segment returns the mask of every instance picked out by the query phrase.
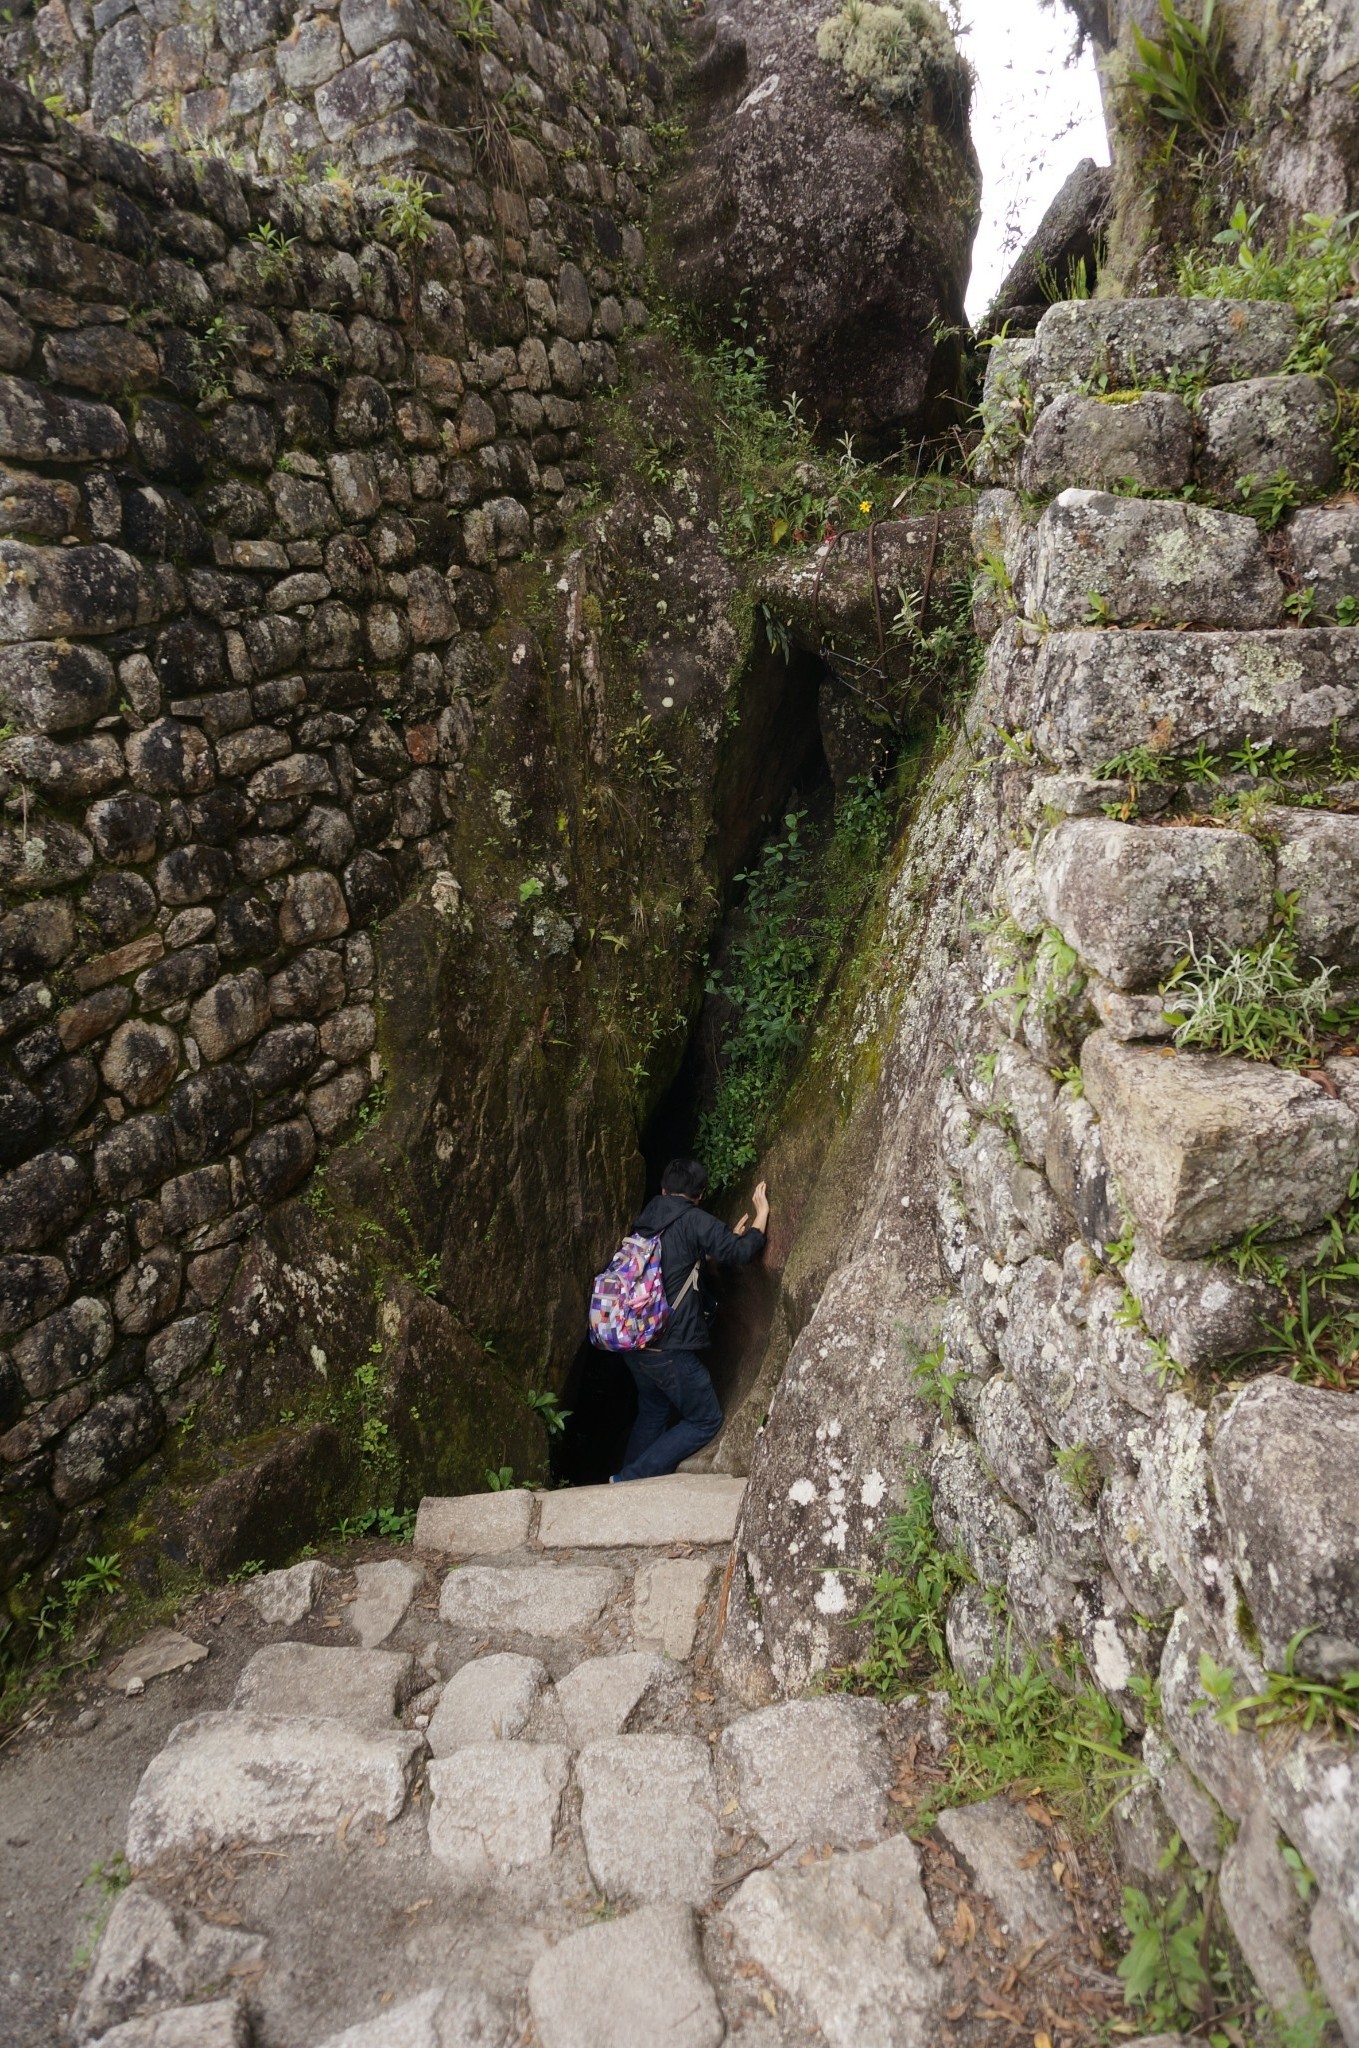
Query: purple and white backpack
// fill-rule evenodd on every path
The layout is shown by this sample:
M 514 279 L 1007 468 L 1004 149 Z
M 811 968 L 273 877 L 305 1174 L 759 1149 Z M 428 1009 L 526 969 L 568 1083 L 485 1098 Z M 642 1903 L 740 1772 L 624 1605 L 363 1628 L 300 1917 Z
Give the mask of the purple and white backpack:
M 635 1233 L 627 1235 L 607 1268 L 595 1277 L 589 1308 L 589 1339 L 594 1346 L 611 1351 L 628 1351 L 648 1348 L 662 1333 L 674 1309 L 667 1303 L 663 1279 L 661 1237 Z M 701 1261 L 698 1261 L 673 1305 L 677 1308 L 698 1279 Z

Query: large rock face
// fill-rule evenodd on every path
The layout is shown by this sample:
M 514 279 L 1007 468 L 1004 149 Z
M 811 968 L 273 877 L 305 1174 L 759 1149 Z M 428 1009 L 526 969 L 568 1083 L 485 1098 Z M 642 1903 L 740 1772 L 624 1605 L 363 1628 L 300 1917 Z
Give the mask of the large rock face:
M 960 327 L 979 193 L 979 174 L 967 127 L 969 82 L 939 15 L 925 0 L 861 8 L 855 30 L 818 0 L 773 7 L 737 0 L 697 25 L 691 91 L 693 157 L 665 194 L 662 211 L 673 249 L 673 282 L 715 329 L 728 331 L 739 310 L 764 341 L 777 384 L 837 430 L 889 436 L 922 419 L 955 386 L 959 367 L 958 341 L 935 334 Z

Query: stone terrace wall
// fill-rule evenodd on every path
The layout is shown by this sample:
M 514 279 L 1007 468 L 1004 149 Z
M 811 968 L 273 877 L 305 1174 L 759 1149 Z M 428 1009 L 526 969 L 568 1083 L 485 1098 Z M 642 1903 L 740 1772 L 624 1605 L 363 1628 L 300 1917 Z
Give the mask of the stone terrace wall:
M 1359 1059 L 1337 1055 L 1318 1073 L 1173 1048 L 1162 985 L 1191 945 L 1221 962 L 1277 933 L 1284 899 L 1299 957 L 1350 977 L 1359 961 L 1359 805 L 1344 775 L 1359 743 L 1359 635 L 1344 625 L 1359 594 L 1359 512 L 1321 502 L 1336 484 L 1334 389 L 1285 372 L 1297 325 L 1286 306 L 1151 301 L 1053 309 L 1032 341 L 1001 345 L 990 379 L 997 415 L 1019 392 L 1028 430 L 1007 461 L 1016 484 L 982 500 L 977 527 L 1002 606 L 987 673 L 994 726 L 1029 737 L 1035 768 L 986 939 L 957 983 L 959 1060 L 939 1092 L 941 1253 L 960 1291 L 943 1317 L 943 1371 L 957 1377 L 957 1421 L 936 1431 L 927 1464 L 941 1533 L 961 1545 L 978 1579 L 949 1613 L 949 1647 L 962 1670 L 979 1670 L 1001 1648 L 984 1589 L 999 1587 L 1025 1639 L 1080 1641 L 1090 1673 L 1143 1735 L 1148 1780 L 1119 1813 L 1122 1847 L 1138 1882 L 1151 1882 L 1171 1831 L 1218 1880 L 1219 1906 L 1270 2004 L 1286 2006 L 1317 1980 L 1355 2041 L 1359 1776 L 1351 1747 L 1234 1730 L 1218 1718 L 1200 1672 L 1230 1668 L 1238 1697 L 1260 1690 L 1301 1629 L 1300 1669 L 1327 1678 L 1359 1666 L 1355 1462 L 1359 1409 L 1352 1394 L 1269 1374 L 1250 1354 L 1287 1306 L 1275 1285 L 1243 1275 L 1228 1249 L 1264 1235 L 1294 1271 L 1325 1254 L 1329 1218 L 1347 1218 L 1359 1150 Z M 1251 519 L 1169 496 L 1188 487 L 1230 504 L 1242 478 L 1283 473 L 1303 506 L 1268 540 Z M 1308 1909 L 1280 1854 L 1289 1843 L 1320 1886 Z M 1217 777 L 1181 783 L 1170 764 L 1198 760 Z M 1189 373 L 1201 381 L 1189 399 L 1154 385 Z M 1132 386 L 1143 395 L 1109 406 L 1091 388 Z
M 474 177 L 474 138 L 492 141 L 502 161 L 498 193 L 482 194 L 526 236 L 525 201 L 557 184 L 579 203 L 637 213 L 638 185 L 653 160 L 645 129 L 665 91 L 659 29 L 645 5 L 615 8 L 589 0 L 568 9 L 491 3 L 474 33 L 458 0 L 428 7 L 419 0 L 335 0 L 294 8 L 278 0 L 227 0 L 200 9 L 170 0 L 49 1 L 0 36 L 2 72 L 99 131 L 143 146 L 211 146 L 245 171 L 318 174 L 323 163 L 363 167 L 416 162 L 461 180 Z
M 457 142 L 458 179 L 429 178 L 429 235 L 403 251 L 383 231 L 384 194 L 334 182 L 299 188 L 253 182 L 213 156 L 154 155 L 72 127 L 12 87 L 0 92 L 0 712 L 5 722 L 0 874 L 0 1583 L 92 1540 L 89 1515 L 191 1405 L 244 1240 L 352 1122 L 378 1076 L 371 927 L 422 883 L 446 918 L 460 915 L 445 841 L 489 668 L 482 630 L 500 607 L 496 570 L 557 538 L 581 497 L 583 404 L 618 376 L 611 341 L 640 322 L 641 192 L 615 161 L 651 159 L 641 127 L 595 128 L 583 106 L 648 119 L 654 103 L 607 66 L 634 42 L 624 22 L 586 0 L 553 40 L 496 8 L 506 62 L 484 50 L 491 109 L 519 78 L 521 114 L 504 185 Z M 150 34 L 144 19 L 102 7 L 94 80 L 108 37 Z M 331 16 L 298 32 L 339 37 Z M 161 44 L 199 35 L 166 26 Z
M 720 1661 L 748 1699 L 804 1690 L 815 1674 L 864 1651 L 855 1623 L 906 1468 L 929 1481 L 937 1529 L 973 1575 L 946 1615 L 950 1658 L 974 1682 L 1008 1653 L 1073 1649 L 1138 1737 L 1145 1774 L 1115 1817 L 1129 1881 L 1156 1891 L 1172 1841 L 1217 1881 L 1216 1902 L 1270 2004 L 1283 2008 L 1319 1983 L 1351 2044 L 1359 2041 L 1359 1763 L 1354 1745 L 1222 1719 L 1204 1681 L 1219 1670 L 1242 1701 L 1284 1668 L 1295 1636 L 1299 1671 L 1330 1680 L 1359 1668 L 1359 1403 L 1320 1373 L 1289 1378 L 1252 1353 L 1288 1310 L 1281 1273 L 1231 1255 L 1269 1238 L 1293 1293 L 1308 1262 L 1352 1255 L 1359 1144 L 1359 1059 L 1344 1041 L 1316 1072 L 1174 1048 L 1164 984 L 1191 945 L 1221 961 L 1286 930 L 1307 975 L 1323 962 L 1349 987 L 1359 960 L 1359 630 L 1359 533 L 1359 511 L 1336 492 L 1335 391 L 1286 371 L 1298 326 L 1289 307 L 1168 299 L 1055 306 L 1032 338 L 995 349 L 986 394 L 989 475 L 976 524 L 986 671 L 957 745 L 923 798 L 887 917 L 901 1000 L 875 1114 L 827 1163 L 829 1213 L 813 1210 L 787 1266 L 800 1327 L 777 1389 L 764 1385 Z M 1240 480 L 1285 472 L 1300 507 L 1273 533 L 1238 512 Z M 1284 1849 L 1316 1879 L 1304 1900 Z

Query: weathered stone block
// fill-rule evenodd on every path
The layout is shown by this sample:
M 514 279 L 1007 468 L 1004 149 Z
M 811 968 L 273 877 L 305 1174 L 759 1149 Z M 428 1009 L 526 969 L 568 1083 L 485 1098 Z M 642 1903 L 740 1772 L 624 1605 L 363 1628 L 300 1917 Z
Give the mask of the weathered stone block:
M 1045 914 L 1083 959 L 1119 989 L 1154 988 L 1192 947 L 1220 954 L 1247 948 L 1266 937 L 1273 905 L 1274 878 L 1271 864 L 1260 846 L 1244 833 L 1206 828 L 1169 830 L 1102 819 L 1071 820 L 1042 837 L 1035 856 L 1039 890 Z M 1359 921 L 1359 863 L 1357 859 L 1355 917 Z M 1359 821 L 1355 821 L 1356 853 L 1359 857 Z
M 178 1035 L 168 1026 L 132 1018 L 117 1026 L 101 1059 L 101 1070 L 106 1086 L 118 1093 L 132 1108 L 146 1108 L 159 1099 L 169 1087 L 178 1068 L 181 1050 Z
M 122 327 L 91 326 L 49 335 L 43 349 L 45 367 L 53 382 L 70 384 L 104 398 L 123 397 L 158 381 L 160 367 L 155 351 L 140 336 Z
M 117 1898 L 72 2021 L 75 2038 L 83 2044 L 136 2013 L 158 2012 L 223 1983 L 237 1965 L 246 1968 L 258 1963 L 264 1951 L 263 1938 L 215 1925 L 182 1908 L 173 1908 L 142 1885 L 132 1885 Z
M 918 1851 L 904 1834 L 872 1848 L 799 1868 L 781 1867 L 749 1876 L 721 1917 L 742 1953 L 751 1958 L 787 1997 L 809 2013 L 830 2048 L 913 2048 L 937 2036 L 939 2005 L 946 1980 L 935 1960 L 938 1943 L 921 1880 Z
M 343 1722 L 321 1719 L 289 1719 L 230 1711 L 206 1714 L 180 1723 L 142 1776 L 129 1815 L 127 1855 L 134 1867 L 147 1866 L 174 1849 L 192 1850 L 200 1840 L 214 1849 L 235 1841 L 265 1845 L 296 1837 L 330 1838 L 347 1815 L 351 1826 L 394 1821 L 404 1807 L 424 1743 L 414 1731 L 365 1732 Z
M 1004 1374 L 995 1374 L 987 1380 L 977 1399 L 972 1419 L 977 1443 L 995 1479 L 1007 1496 L 1031 1517 L 1043 1499 L 1045 1478 L 1052 1465 L 1052 1450 L 1045 1433 L 1026 1404 L 1015 1382 Z
M 735 1788 L 746 1822 L 775 1856 L 805 1844 L 832 1844 L 839 1848 L 856 1848 L 882 1834 L 886 1820 L 885 1790 L 889 1775 L 883 1742 L 881 1705 L 867 1700 L 825 1699 L 790 1701 L 744 1716 L 724 1730 L 717 1754 L 735 1778 Z
M 1266 1664 L 1282 1670 L 1290 1641 L 1300 1631 L 1310 1631 L 1296 1649 L 1297 1669 L 1330 1680 L 1359 1667 L 1359 1514 L 1350 1477 L 1359 1448 L 1359 1420 L 1344 1395 L 1270 1376 L 1254 1383 L 1239 1395 L 1217 1430 L 1209 1456 L 1217 1497 L 1229 1535 L 1231 1560 L 1250 1604 Z
M 1105 373 L 1111 388 L 1140 388 L 1145 380 L 1197 372 L 1213 384 L 1281 372 L 1298 338 L 1298 318 L 1289 305 L 1277 302 L 1225 301 L 1169 295 L 1163 298 L 1062 302 L 1050 308 L 1038 326 L 1030 375 L 1041 399 Z
M 8 1336 L 61 1306 L 69 1290 L 67 1272 L 61 1260 L 50 1257 L 20 1256 L 0 1257 L 0 1336 Z
M 1318 616 L 1335 619 L 1342 603 L 1359 604 L 1359 508 L 1351 506 L 1310 507 L 1294 515 L 1286 529 L 1299 589 L 1314 592 Z
M 978 1887 L 994 1902 L 1002 1927 L 1014 1938 L 1025 1941 L 1056 1938 L 1072 1926 L 1071 1910 L 1043 1865 L 1050 1845 L 1035 1821 L 1007 1799 L 997 1798 L 949 1809 L 939 1816 L 940 1832 L 971 1869 Z
M 1129 403 L 1110 403 L 1097 398 L 1069 392 L 1057 398 L 1038 417 L 1021 461 L 1020 476 L 1025 491 L 1048 496 L 1070 487 L 1105 491 L 1123 484 L 1174 492 L 1189 481 L 1193 443 L 1191 417 L 1182 398 L 1168 393 L 1145 393 Z
M 590 1744 L 577 1759 L 576 1776 L 582 1792 L 581 1827 L 592 1877 L 606 1896 L 641 1903 L 669 1899 L 704 1905 L 711 1895 L 717 1834 L 716 1805 L 708 1746 L 692 1735 L 626 1735 Z
M 212 1063 L 225 1058 L 258 1035 L 270 1019 L 269 995 L 263 975 L 256 968 L 248 968 L 239 974 L 224 977 L 194 1003 L 189 1016 L 189 1028 L 206 1060 Z
M 186 1076 L 171 1092 L 168 1107 L 180 1159 L 187 1165 L 218 1157 L 248 1136 L 253 1118 L 253 1099 L 250 1083 L 235 1067 L 223 1067 Z
M 1144 1244 L 1137 1245 L 1125 1270 L 1127 1284 L 1141 1304 L 1143 1319 L 1153 1336 L 1165 1341 L 1172 1357 L 1184 1368 L 1195 1371 L 1214 1366 L 1259 1346 L 1263 1322 L 1280 1314 L 1281 1302 L 1268 1283 L 1240 1278 L 1228 1261 L 1168 1260 Z
M 301 1183 L 314 1164 L 316 1152 L 315 1134 L 307 1117 L 299 1117 L 275 1125 L 257 1135 L 246 1148 L 243 1162 L 247 1183 L 254 1198 L 261 1202 L 277 1200 Z
M 11 642 L 51 639 L 55 636 L 103 634 L 124 630 L 138 621 L 140 586 L 137 566 L 131 555 L 102 543 L 61 549 L 39 548 L 0 538 L 0 640 Z
M 164 1433 L 164 1415 L 150 1387 L 140 1381 L 91 1408 L 69 1431 L 57 1448 L 53 1466 L 52 1493 L 60 1506 L 70 1508 L 100 1494 L 123 1478 L 147 1457 Z
M 537 1659 L 501 1653 L 473 1658 L 446 1683 L 426 1733 L 432 1755 L 444 1756 L 467 1745 L 517 1739 L 525 1730 L 535 1707 L 550 1682 L 546 1668 Z
M 705 1974 L 698 1934 L 690 1908 L 675 1904 L 656 1904 L 572 1934 L 539 1957 L 529 1977 L 528 1994 L 533 2023 L 543 2048 L 632 2048 L 643 2041 L 651 2048 L 718 2048 L 727 2034 L 715 1993 Z
M 1121 1045 L 1100 1030 L 1086 1040 L 1081 1061 L 1087 1092 L 1101 1117 L 1106 1155 L 1139 1228 L 1166 1257 L 1194 1257 L 1268 1222 L 1283 1235 L 1311 1229 L 1339 1206 L 1359 1159 L 1359 1118 L 1299 1076 L 1257 1063 L 1194 1052 L 1168 1056 L 1162 1049 Z
M 169 1318 L 179 1301 L 182 1278 L 182 1262 L 177 1251 L 161 1244 L 133 1262 L 121 1276 L 114 1293 L 113 1306 L 120 1329 L 131 1335 L 144 1335 L 157 1328 Z
M 545 1548 L 614 1547 L 687 1543 L 712 1544 L 731 1542 L 746 1484 L 742 1479 L 706 1474 L 675 1474 L 661 1480 L 637 1480 L 623 1485 L 565 1489 L 542 1496 L 538 1542 Z
M 699 1614 L 708 1595 L 716 1569 L 703 1559 L 662 1559 L 639 1567 L 634 1580 L 634 1617 L 633 1638 L 639 1649 L 659 1649 L 669 1658 L 682 1659 L 691 1655 L 697 1630 Z
M 500 1741 L 463 1746 L 450 1757 L 435 1759 L 427 1769 L 433 1800 L 429 1818 L 429 1850 L 465 1882 L 483 1883 L 506 1872 L 546 1861 L 551 1854 L 570 1768 L 570 1751 L 557 1744 Z
M 82 1297 L 25 1331 L 13 1344 L 10 1354 L 31 1400 L 46 1400 L 76 1379 L 87 1377 L 112 1351 L 114 1336 L 112 1319 L 104 1303 L 93 1297 Z
M 154 1188 L 173 1171 L 175 1161 L 174 1130 L 167 1116 L 144 1116 L 129 1118 L 111 1129 L 94 1150 L 94 1181 L 96 1196 L 105 1201 L 127 1201 Z
M 339 883 L 333 875 L 323 870 L 312 870 L 290 875 L 279 913 L 279 929 L 285 944 L 292 946 L 306 945 L 336 937 L 349 928 L 349 914 Z
M 327 141 L 343 141 L 355 128 L 376 121 L 404 106 L 432 116 L 437 109 L 438 79 L 428 59 L 402 39 L 388 43 L 340 72 L 319 90 L 315 100 L 317 116 Z
M 184 1318 L 159 1331 L 148 1340 L 145 1357 L 146 1377 L 157 1394 L 164 1396 L 201 1362 L 211 1348 L 213 1337 L 212 1318 L 205 1313 Z
M 411 1657 L 398 1652 L 341 1648 L 286 1641 L 258 1650 L 245 1666 L 237 1682 L 231 1705 L 238 1710 L 272 1717 L 319 1716 L 377 1733 L 389 1729 L 416 1681 Z
M 1298 630 L 1265 633 L 1057 632 L 1047 637 L 1038 653 L 1029 713 L 1035 740 L 1044 757 L 1063 766 L 1095 767 L 1147 744 L 1173 754 L 1192 754 L 1199 746 L 1223 754 L 1250 740 L 1298 747 L 1305 755 L 1321 752 L 1329 745 L 1333 726 L 1342 745 L 1359 746 L 1359 632 Z
M 211 787 L 214 777 L 211 747 L 199 727 L 169 716 L 129 735 L 125 747 L 129 774 L 136 787 L 147 792 L 183 795 L 197 794 Z
M 1337 467 L 1333 441 L 1337 402 L 1317 378 L 1297 375 L 1251 379 L 1206 390 L 1198 408 L 1203 439 L 1197 464 L 1199 482 L 1225 497 L 1250 494 L 1283 475 L 1310 497 L 1325 494 Z
M 1359 818 L 1344 814 L 1281 808 L 1270 815 L 1270 827 L 1280 838 L 1277 866 L 1279 890 L 1296 898 L 1296 912 L 1292 931 L 1302 955 L 1347 968 L 1359 965 Z
M 1057 630 L 1089 624 L 1264 628 L 1277 626 L 1283 618 L 1284 587 L 1254 520 L 1177 501 L 1118 498 L 1106 493 L 1066 490 L 1048 508 L 1039 524 L 1029 609 Z
M 127 429 L 120 415 L 110 406 L 68 398 L 18 378 L 0 376 L 0 454 L 26 461 L 67 463 L 115 460 L 127 453 Z
M 414 1538 L 416 1550 L 451 1558 L 493 1554 L 522 1547 L 528 1542 L 535 1496 L 526 1490 L 514 1489 L 501 1492 L 449 1498 L 427 1497 L 420 1502 Z
M 586 1627 L 595 1620 L 620 1588 L 620 1575 L 610 1568 L 547 1564 L 517 1568 L 470 1566 L 448 1574 L 440 1598 L 440 1618 L 453 1625 L 483 1631 L 489 1627 L 534 1636 L 554 1637 Z

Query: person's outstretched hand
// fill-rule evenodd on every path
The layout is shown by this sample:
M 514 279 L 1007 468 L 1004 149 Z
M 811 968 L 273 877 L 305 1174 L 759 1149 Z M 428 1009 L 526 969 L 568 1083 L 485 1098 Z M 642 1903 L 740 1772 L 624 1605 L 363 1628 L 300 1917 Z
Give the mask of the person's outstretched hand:
M 755 1189 L 753 1198 L 754 1210 L 754 1227 L 762 1232 L 766 1230 L 768 1224 L 770 1209 L 767 1192 L 767 1184 L 762 1180 Z

